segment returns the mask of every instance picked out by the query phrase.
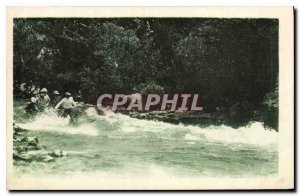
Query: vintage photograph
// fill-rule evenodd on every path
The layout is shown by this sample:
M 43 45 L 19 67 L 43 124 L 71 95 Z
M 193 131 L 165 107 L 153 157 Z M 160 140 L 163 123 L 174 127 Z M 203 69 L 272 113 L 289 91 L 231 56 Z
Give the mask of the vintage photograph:
M 280 132 L 293 130 L 280 130 L 279 110 L 283 109 L 279 107 L 280 49 L 279 39 L 280 26 L 279 17 L 159 17 L 155 16 L 139 17 L 12 17 L 12 96 L 12 111 L 11 157 L 12 179 L 19 180 L 20 187 L 32 187 L 28 189 L 43 189 L 42 185 L 33 185 L 37 181 L 49 181 L 48 186 L 57 179 L 77 178 L 79 182 L 89 180 L 95 189 L 206 189 L 215 180 L 228 181 L 226 180 L 273 179 L 280 175 L 279 153 Z M 53 186 L 54 189 L 68 189 L 73 186 Z M 263 184 L 256 184 L 253 188 L 264 188 Z M 208 179 L 201 187 L 201 179 Z M 243 188 L 239 186 L 237 180 L 236 189 Z M 135 184 L 140 180 L 141 186 Z M 136 181 L 130 185 L 130 180 Z

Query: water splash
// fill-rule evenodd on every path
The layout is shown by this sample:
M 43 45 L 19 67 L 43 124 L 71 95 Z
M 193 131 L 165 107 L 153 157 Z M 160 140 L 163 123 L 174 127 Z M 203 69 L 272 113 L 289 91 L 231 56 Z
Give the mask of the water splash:
M 21 128 L 33 131 L 40 131 L 55 132 L 59 132 L 69 134 L 81 134 L 93 136 L 97 136 L 98 132 L 96 128 L 92 125 L 87 123 L 81 124 L 77 126 L 70 126 L 69 122 L 70 118 L 69 117 L 65 118 L 58 117 L 55 113 L 49 112 L 48 112 L 38 116 L 33 120 L 29 122 L 20 124 L 19 125 Z
M 60 118 L 54 113 L 47 113 L 37 117 L 33 121 L 19 125 L 23 128 L 35 131 L 53 131 L 62 132 L 68 134 L 83 134 L 91 136 L 95 136 L 104 131 L 109 135 L 112 131 L 114 135 L 131 134 L 142 134 L 146 132 L 152 132 L 158 137 L 164 139 L 180 139 L 192 143 L 199 141 L 210 141 L 226 143 L 240 143 L 258 145 L 263 145 L 276 144 L 278 140 L 278 133 L 273 130 L 267 130 L 264 128 L 262 123 L 254 122 L 248 126 L 235 129 L 231 127 L 223 125 L 221 126 L 211 126 L 204 128 L 198 126 L 190 125 L 187 126 L 182 124 L 177 125 L 163 122 L 144 120 L 132 118 L 126 115 L 110 113 L 109 115 L 104 116 L 98 115 L 97 111 L 94 108 L 90 108 L 85 111 L 86 115 L 86 119 L 81 119 L 80 124 L 76 126 L 69 126 L 69 118 Z

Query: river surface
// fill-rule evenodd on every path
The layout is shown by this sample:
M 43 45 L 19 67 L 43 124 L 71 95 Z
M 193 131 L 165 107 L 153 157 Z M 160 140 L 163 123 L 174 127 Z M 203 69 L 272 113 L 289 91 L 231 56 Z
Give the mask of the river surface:
M 32 136 L 38 136 L 41 145 L 48 149 L 58 149 L 66 152 L 67 156 L 57 159 L 53 162 L 46 163 L 42 162 L 26 162 L 18 161 L 14 163 L 14 171 L 16 175 L 66 175 L 74 173 L 100 173 L 113 174 L 118 176 L 127 175 L 153 175 L 157 174 L 190 177 L 204 176 L 209 177 L 252 177 L 276 175 L 278 171 L 278 155 L 277 142 L 278 132 L 266 130 L 261 123 L 255 122 L 248 126 L 236 129 L 225 126 L 212 126 L 204 128 L 193 125 L 178 125 L 162 122 L 136 119 L 120 114 L 113 114 L 106 116 L 99 116 L 93 107 L 86 110 L 86 117 L 80 119 L 78 125 L 70 127 L 68 118 L 60 118 L 51 112 L 40 115 L 35 118 L 28 120 L 24 111 L 24 102 L 14 101 L 14 120 L 20 127 L 30 130 L 28 134 Z

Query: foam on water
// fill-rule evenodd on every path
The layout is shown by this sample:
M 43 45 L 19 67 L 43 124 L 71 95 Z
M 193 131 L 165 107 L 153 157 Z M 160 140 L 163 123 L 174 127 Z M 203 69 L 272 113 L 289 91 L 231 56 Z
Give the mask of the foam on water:
M 93 121 L 83 121 L 77 126 L 69 126 L 69 118 L 61 118 L 53 113 L 44 114 L 38 117 L 34 121 L 19 125 L 23 128 L 35 131 L 54 131 L 63 132 L 69 134 L 83 134 L 93 136 L 97 136 L 102 130 L 118 131 L 123 134 L 139 134 L 145 132 L 152 132 L 162 139 L 180 139 L 185 140 L 190 143 L 194 143 L 201 140 L 221 142 L 224 143 L 240 143 L 258 145 L 263 145 L 276 144 L 278 139 L 278 133 L 273 130 L 267 130 L 264 128 L 262 123 L 255 122 L 245 127 L 241 127 L 237 129 L 224 125 L 220 126 L 213 126 L 202 128 L 198 126 L 188 125 L 188 126 L 181 124 L 177 125 L 163 122 L 137 119 L 129 117 L 130 116 L 119 114 L 110 114 L 106 116 L 98 115 L 94 107 L 86 110 L 86 116 Z M 179 138 L 174 138 L 174 134 L 171 133 L 183 133 L 183 137 Z
M 19 125 L 21 128 L 26 129 L 33 131 L 39 131 L 58 132 L 62 132 L 68 134 L 83 134 L 93 136 L 97 136 L 98 132 L 96 128 L 92 125 L 87 123 L 85 124 L 81 124 L 77 126 L 70 126 L 69 123 L 70 118 L 69 117 L 65 118 L 61 118 L 56 115 L 57 114 L 51 113 L 46 113 L 36 117 L 33 121 L 26 123 L 24 123 Z
M 120 131 L 127 133 L 131 133 L 139 131 L 160 132 L 172 131 L 174 132 L 178 131 L 186 132 L 184 139 L 189 141 L 206 140 L 210 140 L 219 141 L 225 143 L 241 143 L 259 145 L 266 145 L 273 144 L 277 143 L 278 139 L 278 133 L 274 130 L 268 130 L 264 127 L 262 123 L 258 122 L 254 122 L 247 126 L 236 129 L 225 125 L 219 126 L 211 126 L 204 128 L 197 126 L 189 125 L 187 126 L 182 124 L 176 125 L 164 122 L 154 121 L 135 119 L 125 115 L 120 114 L 116 114 L 113 116 L 100 116 L 111 124 L 116 123 L 121 124 Z
M 198 140 L 204 137 L 219 141 L 226 143 L 243 143 L 261 145 L 267 145 L 277 143 L 278 139 L 278 133 L 273 130 L 267 130 L 264 128 L 262 123 L 258 122 L 252 122 L 249 126 L 241 127 L 237 129 L 224 125 L 220 126 L 212 126 L 205 128 L 201 128 L 193 126 L 188 126 L 186 127 L 192 131 L 190 133 L 186 134 L 185 138 L 189 140 Z

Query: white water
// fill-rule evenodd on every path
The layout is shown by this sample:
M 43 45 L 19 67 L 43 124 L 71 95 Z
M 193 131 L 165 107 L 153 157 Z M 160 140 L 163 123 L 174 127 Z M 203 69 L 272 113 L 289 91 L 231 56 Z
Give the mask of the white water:
M 123 134 L 132 134 L 146 132 L 151 132 L 164 139 L 180 139 L 188 141 L 192 144 L 197 141 L 201 141 L 201 140 L 225 143 L 237 143 L 257 145 L 263 145 L 276 144 L 278 140 L 278 133 L 273 130 L 267 130 L 263 127 L 262 123 L 254 122 L 248 126 L 235 129 L 225 125 L 219 126 L 213 126 L 202 128 L 198 126 L 188 125 L 188 126 L 181 124 L 177 125 L 163 122 L 144 120 L 132 118 L 126 115 L 112 113 L 105 116 L 99 116 L 94 108 L 88 108 L 86 112 L 87 119 L 81 121 L 77 126 L 69 126 L 69 118 L 60 118 L 54 112 L 49 112 L 37 117 L 31 122 L 20 124 L 22 128 L 34 131 L 59 132 L 67 134 L 81 134 L 91 136 L 97 136 L 104 131 L 119 132 Z M 183 133 L 183 137 L 174 137 L 171 133 Z M 119 134 L 113 133 L 114 137 Z
M 88 124 L 82 124 L 78 126 L 74 127 L 70 126 L 69 123 L 70 118 L 69 117 L 65 118 L 61 118 L 56 115 L 57 114 L 51 113 L 49 114 L 43 114 L 37 117 L 33 121 L 26 123 L 25 123 L 18 125 L 22 128 L 33 131 L 38 131 L 55 132 L 59 132 L 71 134 L 83 134 L 87 135 L 96 136 L 98 135 L 97 129 L 92 125 L 87 123 Z
M 56 160 L 51 163 L 36 162 L 26 163 L 18 162 L 14 170 L 19 174 L 45 176 L 49 174 L 65 176 L 76 174 L 87 175 L 96 173 L 113 178 L 129 177 L 135 175 L 149 179 L 155 179 L 154 176 L 163 176 L 167 178 L 182 177 L 218 176 L 222 177 L 226 176 L 245 177 L 278 174 L 278 153 L 277 148 L 278 132 L 266 130 L 261 123 L 255 122 L 246 127 L 236 129 L 226 126 L 212 126 L 204 128 L 197 126 L 179 124 L 178 125 L 157 121 L 151 121 L 132 118 L 126 115 L 110 113 L 105 116 L 99 116 L 94 108 L 90 108 L 85 111 L 86 115 L 80 118 L 77 125 L 69 125 L 69 118 L 60 118 L 55 113 L 50 111 L 24 123 L 20 119 L 18 126 L 29 130 L 28 135 L 39 137 L 40 145 L 46 146 L 47 150 L 58 149 L 67 152 L 68 156 Z

